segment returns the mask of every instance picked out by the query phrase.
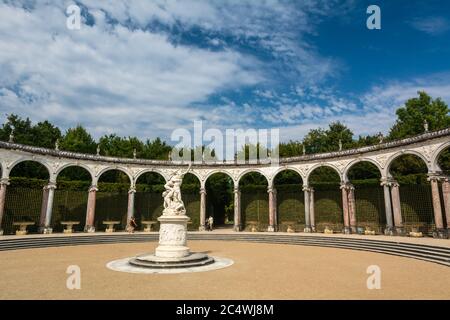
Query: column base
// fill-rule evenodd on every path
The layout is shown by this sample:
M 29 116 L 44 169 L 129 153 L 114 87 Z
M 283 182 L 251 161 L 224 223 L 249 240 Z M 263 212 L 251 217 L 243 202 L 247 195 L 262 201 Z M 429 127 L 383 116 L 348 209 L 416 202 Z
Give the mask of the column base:
M 356 226 L 351 226 L 350 229 L 352 234 L 358 234 L 358 231 Z
M 39 230 L 40 233 L 43 234 L 52 234 L 52 228 L 50 227 L 41 227 Z
M 396 235 L 401 236 L 406 236 L 406 233 L 404 228 L 402 227 L 397 227 L 395 228 L 396 232 Z
M 4 234 L 4 232 L 1 228 L 0 231 L 0 236 Z
M 384 231 L 384 235 L 393 236 L 395 235 L 395 232 L 393 228 L 391 227 L 386 227 Z
M 86 226 L 84 230 L 84 232 L 90 233 L 94 233 L 95 231 L 95 227 L 93 226 Z
M 303 232 L 308 233 L 312 233 L 312 231 L 311 227 L 305 227 L 303 231 Z
M 438 229 L 433 231 L 433 238 L 447 239 L 448 237 L 448 233 L 447 229 Z
M 352 233 L 352 229 L 349 227 L 344 227 L 343 233 L 346 234 L 351 234 Z
M 205 226 L 199 226 L 199 231 L 205 231 L 206 230 Z
M 238 232 L 242 231 L 242 227 L 239 225 L 234 225 L 233 230 L 233 231 Z
M 270 232 L 275 232 L 275 230 L 274 226 L 268 226 L 268 227 L 267 231 Z

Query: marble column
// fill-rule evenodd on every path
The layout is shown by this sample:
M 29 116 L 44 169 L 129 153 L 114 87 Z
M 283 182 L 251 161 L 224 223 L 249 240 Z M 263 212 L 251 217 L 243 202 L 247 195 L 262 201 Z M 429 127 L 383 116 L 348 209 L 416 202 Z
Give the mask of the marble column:
M 43 192 L 41 208 L 40 219 L 39 228 L 39 232 L 42 233 L 45 227 L 45 223 L 46 213 L 47 209 L 48 201 L 49 190 L 47 185 L 43 187 Z
M 275 207 L 276 205 L 274 197 L 274 190 L 273 188 L 269 186 L 267 191 L 269 195 L 269 225 L 267 231 L 272 232 L 276 231 L 275 230 Z
M 128 226 L 131 220 L 131 219 L 134 215 L 134 209 L 135 197 L 136 189 L 133 187 L 132 186 L 128 192 L 128 197 L 127 216 L 127 226 Z
M 4 178 L 0 180 L 0 235 L 3 235 L 2 222 L 3 217 L 6 198 L 6 193 L 7 185 L 9 185 L 9 180 L 8 178 Z
M 399 183 L 396 181 L 392 181 L 391 186 L 391 192 L 392 202 L 393 214 L 395 230 L 398 235 L 404 235 L 403 220 L 402 221 L 401 206 L 399 188 Z
M 56 188 L 56 184 L 55 182 L 51 182 L 47 185 L 48 193 L 47 204 L 46 208 L 45 219 L 44 227 L 41 231 L 42 233 L 47 234 L 51 234 L 52 232 L 51 222 L 53 205 L 54 195 L 54 193 Z
M 443 194 L 444 208 L 446 217 L 447 225 L 447 234 L 450 235 L 450 181 L 449 177 L 445 177 L 442 182 L 442 190 Z
M 439 187 L 438 180 L 439 182 L 439 177 L 435 176 L 431 176 L 428 180 L 429 180 L 431 184 L 433 209 L 435 224 L 436 231 L 434 233 L 434 237 L 443 238 L 447 238 L 447 233 L 445 228 L 444 230 L 442 211 L 440 198 Z
M 85 232 L 95 232 L 95 224 L 94 226 L 95 218 L 96 197 L 96 191 L 97 193 L 98 189 L 96 185 L 93 185 L 89 188 L 88 193 L 88 201 L 87 206 L 86 217 Z
M 310 210 L 310 188 L 307 186 L 303 186 L 304 198 L 305 218 L 305 225 L 304 232 L 309 232 L 313 231 L 311 229 Z
M 357 233 L 356 209 L 355 194 L 355 189 L 353 185 L 351 184 L 347 184 L 348 207 L 349 222 L 350 228 L 352 233 Z
M 310 187 L 309 192 L 310 197 L 309 202 L 309 211 L 310 217 L 311 231 L 314 232 L 316 231 L 315 220 L 315 215 L 314 196 L 314 188 L 312 187 Z
M 393 235 L 394 231 L 393 219 L 391 202 L 390 187 L 390 182 L 383 180 L 381 184 L 383 186 L 384 198 L 385 205 L 386 223 L 386 227 L 384 231 L 385 235 Z
M 242 226 L 241 223 L 241 216 L 240 203 L 241 193 L 238 186 L 235 186 L 234 191 L 234 231 L 241 231 Z
M 343 212 L 344 228 L 344 233 L 346 234 L 350 234 L 351 232 L 349 215 L 348 196 L 348 192 L 347 187 L 345 183 L 341 183 L 342 201 Z
M 200 190 L 200 222 L 199 231 L 205 231 L 206 221 L 206 190 L 203 186 Z

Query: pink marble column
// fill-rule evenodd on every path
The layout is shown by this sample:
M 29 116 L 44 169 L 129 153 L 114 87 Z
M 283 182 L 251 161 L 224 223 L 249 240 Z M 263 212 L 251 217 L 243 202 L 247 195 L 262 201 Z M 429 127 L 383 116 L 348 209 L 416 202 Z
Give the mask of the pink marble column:
M 277 231 L 278 231 L 278 213 L 277 206 L 278 208 L 277 195 L 277 190 L 275 187 L 273 190 L 274 208 L 273 207 L 274 216 L 274 230 Z
M 94 185 L 89 188 L 88 195 L 88 201 L 87 206 L 86 219 L 85 232 L 95 232 L 95 227 L 94 223 L 95 219 L 96 196 L 96 191 L 97 193 L 98 189 L 96 185 Z
M 128 193 L 128 197 L 127 216 L 127 226 L 128 226 L 131 220 L 131 219 L 134 215 L 134 204 L 136 189 L 132 187 L 129 191 Z
M 274 200 L 274 192 L 272 187 L 268 187 L 268 189 L 267 191 L 269 195 L 269 223 L 268 230 L 266 231 L 273 232 L 275 231 L 274 224 L 275 219 L 274 218 L 274 209 L 275 205 Z
M 355 189 L 353 185 L 351 184 L 347 184 L 348 205 L 349 222 L 352 233 L 357 233 L 356 210 L 355 193 Z
M 205 188 L 201 188 L 200 191 L 200 222 L 199 231 L 205 231 L 206 219 L 206 190 Z
M 450 236 L 450 181 L 449 177 L 445 177 L 442 182 L 442 187 L 444 206 L 445 211 L 447 226 L 448 233 Z
M 430 183 L 431 183 L 432 195 L 433 208 L 435 224 L 436 229 L 435 236 L 440 238 L 444 238 L 446 237 L 446 233 L 444 230 L 442 211 L 440 199 L 439 188 L 438 182 L 439 178 L 435 176 L 431 176 L 429 179 Z
M 394 223 L 395 229 L 397 234 L 400 235 L 404 234 L 403 223 L 401 211 L 401 204 L 400 199 L 399 186 L 398 182 L 394 181 L 391 184 L 391 193 L 392 201 L 393 213 Z
M 309 203 L 309 211 L 310 217 L 311 231 L 314 232 L 316 231 L 315 220 L 315 214 L 314 195 L 314 189 L 315 188 L 311 187 L 309 189 L 309 194 L 310 198 Z
M 238 186 L 235 186 L 234 191 L 234 231 L 241 231 L 242 226 L 241 225 L 241 218 L 240 203 L 241 193 Z
M 6 198 L 6 193 L 7 185 L 9 185 L 9 179 L 2 179 L 0 182 L 0 235 L 4 234 L 3 233 L 2 225 L 2 221 L 4 213 L 4 210 Z
M 341 187 L 342 197 L 343 214 L 344 226 L 344 233 L 348 234 L 351 233 L 350 225 L 349 220 L 349 214 L 348 199 L 348 195 L 347 188 L 345 183 L 342 183 L 340 189 Z

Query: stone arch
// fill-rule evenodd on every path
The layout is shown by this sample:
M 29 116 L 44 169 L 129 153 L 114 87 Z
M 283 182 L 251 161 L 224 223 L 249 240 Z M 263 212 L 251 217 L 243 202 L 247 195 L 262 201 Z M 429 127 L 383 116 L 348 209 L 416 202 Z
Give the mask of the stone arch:
M 247 169 L 246 169 L 240 173 L 236 181 L 236 182 L 239 186 L 239 184 L 242 178 L 243 177 L 247 174 L 253 172 L 258 173 L 265 177 L 266 180 L 269 186 L 271 184 L 272 180 L 267 177 L 265 173 L 261 170 L 257 168 L 249 168 Z
M 146 168 L 148 169 L 144 169 L 137 173 L 134 177 L 134 182 L 136 183 L 141 176 L 147 173 L 156 173 L 162 176 L 167 183 L 168 178 L 166 174 L 161 170 L 157 168 Z
M 301 173 L 293 167 L 285 166 L 287 167 L 282 167 L 277 170 L 272 177 L 275 201 L 276 209 L 276 222 L 278 231 L 285 232 L 290 228 L 297 229 L 301 229 L 300 226 L 304 224 L 305 217 L 304 194 L 301 187 L 304 185 L 304 178 Z M 295 174 L 296 178 L 290 181 L 283 183 L 279 183 L 278 179 L 282 174 L 290 172 Z
M 309 179 L 311 175 L 317 168 L 322 167 L 328 167 L 336 171 L 336 172 L 342 182 L 343 178 L 341 171 L 334 165 L 330 163 L 316 163 L 318 164 L 314 164 L 308 171 L 305 178 L 304 183 L 305 185 L 309 185 Z
M 233 225 L 229 222 L 234 220 L 234 216 L 228 205 L 234 201 L 234 194 L 233 192 L 235 181 L 231 173 L 224 169 L 216 169 L 218 170 L 213 170 L 206 175 L 204 179 L 204 185 L 202 186 L 206 192 L 205 213 L 206 219 L 211 215 L 214 219 L 214 224 L 223 227 L 230 227 Z M 216 188 L 213 187 L 213 176 L 220 179 L 215 181 L 216 183 Z M 217 195 L 221 195 L 218 198 Z
M 353 160 L 344 168 L 343 176 L 343 180 L 344 182 L 348 182 L 349 181 L 348 176 L 348 174 L 352 167 L 357 164 L 363 162 L 367 162 L 371 163 L 376 166 L 376 167 L 379 171 L 381 176 L 383 176 L 383 170 L 378 162 L 373 159 L 369 158 L 361 158 Z
M 67 163 L 57 169 L 55 173 L 55 180 L 56 180 L 61 172 L 65 169 L 71 167 L 79 167 L 84 169 L 89 173 L 91 177 L 91 181 L 93 182 L 95 178 L 95 175 L 92 169 L 88 166 L 82 163 Z
M 426 157 L 420 153 L 414 150 L 404 150 L 396 152 L 387 159 L 384 174 L 381 175 L 384 176 L 390 176 L 390 171 L 392 163 L 398 158 L 404 155 L 414 155 L 421 159 L 425 164 L 428 169 L 428 171 L 431 171 L 430 164 L 430 163 Z
M 17 165 L 23 162 L 29 161 L 38 163 L 44 166 L 47 170 L 50 182 L 51 181 L 55 180 L 51 178 L 56 178 L 52 173 L 52 169 L 48 163 L 38 158 L 28 157 L 21 157 L 13 162 L 6 168 L 5 173 L 6 175 L 6 172 L 8 176 Z
M 215 169 L 207 174 L 204 178 L 203 185 L 206 185 L 207 180 L 213 175 L 215 174 L 219 174 L 221 173 L 227 175 L 234 183 L 235 181 L 235 180 L 232 174 L 225 169 Z
M 131 186 L 133 186 L 135 181 L 133 178 L 132 174 L 129 172 L 127 168 L 119 166 L 114 166 L 112 167 L 108 167 L 104 168 L 96 174 L 95 179 L 93 182 L 93 184 L 97 184 L 97 183 L 100 178 L 105 172 L 113 170 L 117 170 L 122 172 L 126 174 L 128 176 L 130 183 Z
M 450 141 L 448 141 L 439 146 L 434 152 L 432 156 L 431 165 L 432 166 L 431 168 L 433 172 L 437 172 L 442 171 L 438 163 L 440 155 L 446 150 L 449 148 L 450 148 Z
M 274 182 L 275 179 L 278 174 L 284 171 L 288 171 L 288 170 L 296 172 L 300 177 L 302 181 L 302 182 L 306 180 L 305 177 L 301 171 L 297 168 L 292 166 L 282 166 L 284 167 L 279 167 L 273 174 L 271 177 L 271 181 Z

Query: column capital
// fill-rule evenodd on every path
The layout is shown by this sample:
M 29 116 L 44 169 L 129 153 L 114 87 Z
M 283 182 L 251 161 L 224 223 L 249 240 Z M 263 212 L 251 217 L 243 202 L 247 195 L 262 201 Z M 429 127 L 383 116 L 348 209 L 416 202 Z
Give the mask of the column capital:
M 44 189 L 47 190 L 53 189 L 53 190 L 57 188 L 56 182 L 49 182 L 45 187 L 44 185 Z
M 391 187 L 393 183 L 397 183 L 397 181 L 392 178 L 388 177 L 390 178 L 385 177 L 380 179 L 380 185 L 382 186 L 386 186 Z
M 135 187 L 131 187 L 128 192 L 128 194 L 135 193 L 136 193 L 136 188 Z
M 239 186 L 234 186 L 233 193 L 239 193 L 240 191 L 240 190 Z
M 267 192 L 270 193 L 271 193 L 275 192 L 275 188 L 271 186 L 268 186 L 267 188 Z
M 351 183 L 347 181 L 345 182 L 341 182 L 340 187 L 340 189 L 344 189 L 348 190 L 350 189 L 354 189 L 353 183 L 352 185 Z
M 434 182 L 438 182 L 443 178 L 440 174 L 436 173 L 429 173 L 428 176 L 427 181 Z
M 207 194 L 206 189 L 207 188 L 201 187 L 200 190 L 200 194 L 205 194 L 206 195 Z
M 307 192 L 309 192 L 311 188 L 310 187 L 309 185 L 303 185 L 302 187 L 302 191 Z
M 91 185 L 88 190 L 88 192 L 97 192 L 99 190 L 97 185 Z
M 1 178 L 0 181 L 0 185 L 2 186 L 6 185 L 6 186 L 10 184 L 10 179 L 8 178 Z

